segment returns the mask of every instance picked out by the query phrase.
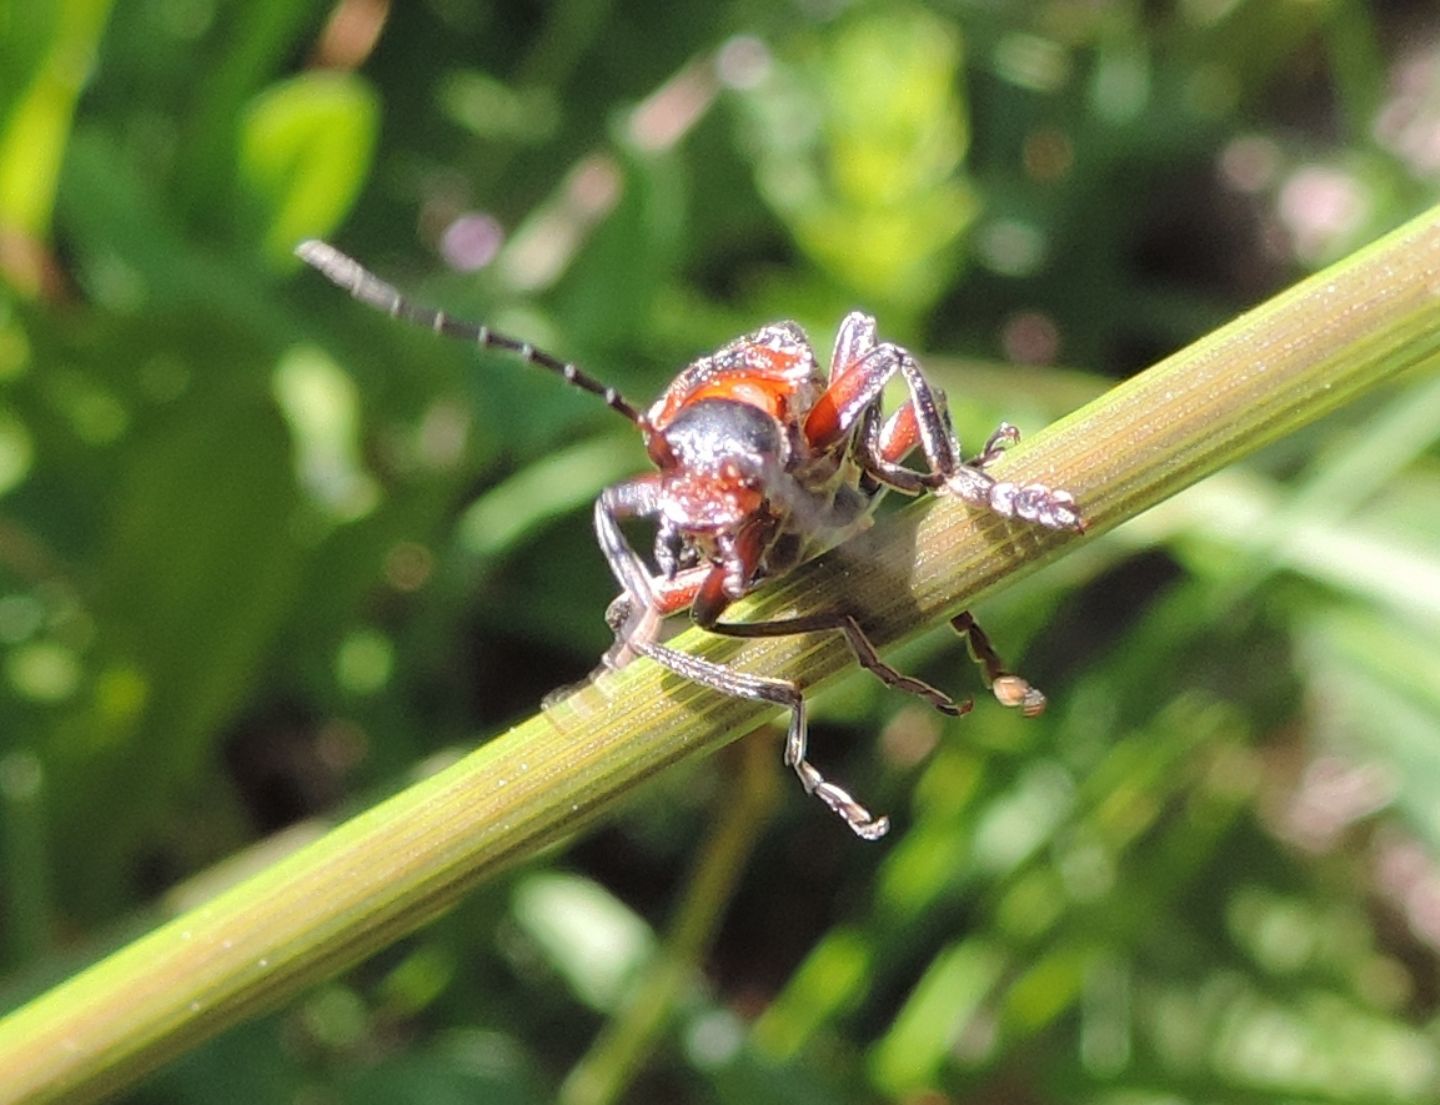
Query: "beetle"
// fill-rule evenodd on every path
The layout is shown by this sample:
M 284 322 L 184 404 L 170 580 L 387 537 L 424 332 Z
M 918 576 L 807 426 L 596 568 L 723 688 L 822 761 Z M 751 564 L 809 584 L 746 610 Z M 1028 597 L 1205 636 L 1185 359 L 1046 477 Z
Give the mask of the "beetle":
M 861 665 L 892 687 L 920 697 L 941 712 L 958 717 L 972 706 L 884 663 L 854 616 L 844 610 L 763 622 L 722 622 L 721 616 L 733 601 L 868 526 L 876 503 L 890 488 L 910 496 L 943 491 L 1004 516 L 1056 530 L 1083 531 L 1083 519 L 1070 492 L 995 480 L 985 468 L 1020 437 L 1015 427 L 1002 422 L 976 457 L 964 461 L 941 390 L 934 388 L 907 349 L 878 339 L 875 319 L 856 310 L 842 320 L 826 372 L 801 327 L 789 320 L 767 325 L 686 366 L 648 408 L 641 409 L 579 368 L 524 341 L 412 302 L 346 254 L 319 240 L 306 240 L 295 249 L 301 259 L 364 304 L 442 335 L 511 354 L 597 396 L 639 430 L 655 470 L 605 488 L 595 504 L 594 524 L 601 549 L 622 591 L 605 614 L 617 640 L 604 659 L 611 668 L 643 655 L 684 677 L 731 696 L 783 705 L 791 713 L 783 757 L 807 791 L 819 797 L 864 840 L 882 837 L 890 826 L 808 762 L 805 698 L 796 683 L 749 674 L 675 649 L 659 639 L 664 618 L 688 610 L 696 625 L 724 636 L 749 638 L 831 631 L 841 633 Z M 1044 694 L 1004 666 L 973 617 L 966 611 L 952 619 L 998 700 L 1033 717 L 1045 708 Z M 624 536 L 622 520 L 654 520 L 653 569 Z M 909 395 L 887 418 L 882 409 L 882 389 L 898 374 Z M 902 463 L 918 446 L 928 468 L 919 471 Z

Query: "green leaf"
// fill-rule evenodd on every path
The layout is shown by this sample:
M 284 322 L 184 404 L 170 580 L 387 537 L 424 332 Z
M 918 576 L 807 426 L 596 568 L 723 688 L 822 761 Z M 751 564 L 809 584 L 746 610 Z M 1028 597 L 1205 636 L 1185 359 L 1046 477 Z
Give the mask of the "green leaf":
M 366 82 L 350 74 L 311 72 L 270 87 L 250 104 L 243 119 L 240 146 L 240 176 L 246 188 L 244 206 L 258 224 L 258 233 L 265 256 L 279 267 L 291 267 L 293 245 L 304 237 L 328 235 L 347 213 L 368 176 L 378 133 L 379 107 L 376 95 Z
M 0 129 L 0 228 L 38 237 L 48 232 L 63 157 L 71 130 L 76 103 L 88 76 L 88 61 L 97 46 L 110 10 L 110 0 L 70 0 L 55 5 L 15 3 L 0 9 Z

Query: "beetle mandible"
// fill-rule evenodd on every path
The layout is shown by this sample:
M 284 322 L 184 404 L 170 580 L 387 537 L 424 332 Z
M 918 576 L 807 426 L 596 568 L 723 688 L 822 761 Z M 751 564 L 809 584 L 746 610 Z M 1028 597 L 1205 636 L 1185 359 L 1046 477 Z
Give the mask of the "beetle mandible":
M 1058 530 L 1084 529 L 1073 495 L 1061 489 L 996 481 L 985 469 L 1020 434 L 1003 422 L 976 457 L 964 460 L 941 392 L 931 385 L 909 351 L 877 338 L 875 319 L 856 310 L 841 321 L 827 373 L 822 371 L 804 331 L 793 321 L 770 324 L 686 366 L 649 408 L 642 410 L 570 363 L 502 333 L 411 302 L 350 257 L 324 242 L 309 239 L 296 247 L 297 256 L 361 302 L 399 319 L 487 348 L 505 350 L 597 396 L 640 431 L 656 470 L 605 488 L 595 505 L 595 527 L 602 551 L 622 590 L 606 614 L 617 638 L 605 661 L 614 668 L 637 654 L 723 694 L 785 706 L 791 714 L 783 758 L 804 784 L 865 840 L 882 837 L 890 825 L 822 775 L 808 760 L 805 700 L 797 684 L 759 677 L 669 647 L 658 639 L 662 620 L 687 609 L 696 625 L 721 635 L 750 638 L 830 631 L 841 632 L 860 664 L 890 686 L 922 698 L 943 713 L 958 717 L 971 706 L 885 664 L 854 617 L 842 611 L 761 622 L 722 622 L 720 617 L 733 601 L 863 529 L 887 488 L 911 495 L 942 490 L 1007 517 Z M 997 699 L 1033 717 L 1045 708 L 1044 694 L 1005 668 L 972 616 L 966 611 L 953 619 Z M 654 519 L 653 571 L 620 531 L 622 519 Z M 887 418 L 882 409 L 882 390 L 898 373 L 909 395 Z M 920 471 L 902 463 L 918 445 L 928 468 Z

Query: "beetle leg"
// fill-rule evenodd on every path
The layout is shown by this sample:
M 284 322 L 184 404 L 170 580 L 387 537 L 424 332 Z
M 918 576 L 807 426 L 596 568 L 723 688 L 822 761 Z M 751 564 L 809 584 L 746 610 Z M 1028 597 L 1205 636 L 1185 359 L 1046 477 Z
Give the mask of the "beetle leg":
M 660 476 L 651 473 L 607 487 L 596 501 L 594 519 L 598 542 L 609 566 L 622 590 L 611 610 L 624 610 L 624 617 L 617 624 L 616 641 L 602 658 L 604 666 L 612 669 L 621 667 L 631 659 L 631 643 L 638 639 L 654 639 L 665 615 L 684 606 L 670 605 L 665 597 L 678 590 L 673 579 L 653 579 L 644 561 L 627 540 L 620 528 L 621 519 L 652 516 L 659 511 Z
M 919 441 L 918 427 L 912 402 L 907 401 L 882 423 L 878 405 L 872 405 L 863 415 L 858 460 L 863 470 L 879 483 L 908 495 L 915 495 L 938 486 L 943 481 L 938 475 L 919 472 L 900 463 Z
M 961 466 L 964 474 L 947 481 L 952 490 L 971 501 L 979 501 L 998 513 L 1057 529 L 1072 529 L 1083 532 L 1084 522 L 1070 493 L 1040 484 L 1030 484 L 1022 487 L 1013 483 L 994 480 L 982 471 L 1021 438 L 1019 429 L 1003 421 L 988 439 L 981 453 Z M 979 481 L 971 473 L 982 476 Z
M 873 421 L 864 426 L 860 448 L 862 466 L 876 481 L 909 493 L 942 483 L 961 498 L 1001 514 L 1056 529 L 1083 529 L 1083 524 L 1071 493 L 1036 483 L 1023 486 L 994 479 L 983 471 L 1019 434 L 1004 424 L 992 435 L 976 463 L 964 463 L 945 410 L 943 394 L 931 386 L 916 361 L 902 348 L 888 343 L 875 346 L 834 380 L 806 419 L 804 433 L 814 448 L 824 448 L 841 439 L 858 418 L 875 418 L 867 413 L 877 404 L 885 382 L 898 371 L 904 379 L 911 395 L 886 425 L 876 428 Z M 917 444 L 922 446 L 931 474 L 910 475 L 898 462 Z
M 888 817 L 875 817 L 847 791 L 825 779 L 821 772 L 807 760 L 808 732 L 805 700 L 800 688 L 791 682 L 754 676 L 671 648 L 651 640 L 634 640 L 631 647 L 638 653 L 653 660 L 670 671 L 703 686 L 733 697 L 783 706 L 790 711 L 784 756 L 784 762 L 794 770 L 807 792 L 815 795 L 840 816 L 857 835 L 868 840 L 878 839 L 889 830 Z M 623 624 L 614 624 L 619 633 Z
M 788 706 L 791 712 L 784 762 L 796 772 L 807 792 L 817 795 L 863 839 L 877 839 L 888 830 L 888 818 L 875 818 L 844 789 L 830 782 L 807 760 L 808 733 L 805 703 L 800 687 L 791 682 L 757 677 L 680 652 L 649 639 L 631 642 L 635 652 L 650 657 L 680 675 L 730 695 Z M 680 578 L 687 586 L 686 598 L 696 625 L 726 636 L 774 636 L 809 631 L 811 627 L 781 621 L 738 626 L 739 632 L 727 635 L 718 618 L 733 600 L 736 580 L 750 581 L 773 535 L 774 525 L 762 518 L 743 528 L 725 548 L 725 560 L 706 569 L 685 573 Z M 892 684 L 928 698 L 937 708 L 959 715 L 969 709 L 969 702 L 962 708 L 931 686 L 897 673 L 882 662 L 853 619 L 846 618 L 860 644 L 851 643 L 862 663 Z
M 898 450 L 909 436 L 909 420 L 914 422 L 912 445 L 918 441 L 934 474 L 957 496 L 1007 517 L 1014 517 L 1050 528 L 1082 530 L 1084 525 L 1071 493 L 1036 483 L 1023 486 L 995 479 L 982 470 L 1019 436 L 1015 430 L 1003 424 L 990 438 L 976 465 L 963 462 L 944 405 L 943 394 L 932 388 L 916 361 L 904 350 L 882 344 L 874 352 L 894 350 L 899 359 L 897 367 L 911 392 L 907 403 L 911 411 L 897 427 L 894 448 Z M 886 457 L 882 446 L 879 460 L 899 463 L 896 457 Z M 904 406 L 895 417 L 902 417 Z
M 845 789 L 827 779 L 808 759 L 808 725 L 805 699 L 799 688 L 790 682 L 760 678 L 719 665 L 711 665 L 692 656 L 655 644 L 641 646 L 643 653 L 687 678 L 730 695 L 787 706 L 790 711 L 783 761 L 794 770 L 806 792 L 813 794 L 841 817 L 855 834 L 866 840 L 877 840 L 888 831 L 889 821 L 887 816 L 875 817 Z
M 943 393 L 932 387 L 909 352 L 890 342 L 870 347 L 862 357 L 834 375 L 829 386 L 811 410 L 804 426 L 804 435 L 813 449 L 826 449 L 845 437 L 857 420 L 867 416 L 878 405 L 884 386 L 898 372 L 904 378 L 910 395 L 885 428 L 867 426 L 860 442 L 876 477 L 907 490 L 915 489 L 917 479 L 926 486 L 949 480 L 963 464 L 945 412 Z M 922 473 L 912 477 L 898 471 L 899 462 L 917 444 L 921 445 L 935 480 Z M 896 442 L 890 448 L 879 442 L 888 436 Z
M 845 612 L 831 612 L 802 617 L 755 622 L 720 622 L 720 617 L 738 593 L 732 585 L 734 578 L 750 580 L 773 536 L 773 525 L 763 518 L 744 527 L 726 547 L 726 561 L 715 568 L 694 594 L 690 612 L 697 625 L 720 635 L 741 638 L 781 637 L 814 632 L 841 631 L 861 666 L 889 686 L 923 699 L 939 711 L 952 716 L 961 716 L 973 707 L 969 700 L 959 703 L 928 683 L 900 672 L 883 661 L 855 618 Z
M 651 611 L 655 617 L 656 629 L 660 621 L 689 608 L 695 601 L 700 588 L 713 569 L 708 565 L 702 565 L 680 571 L 671 579 L 660 577 L 650 579 L 653 601 Z M 606 615 L 607 624 L 624 623 L 627 618 L 634 621 L 638 613 L 634 608 L 633 598 L 627 593 L 623 592 L 612 601 Z M 647 635 L 651 640 L 656 636 L 653 632 Z
M 882 424 L 878 405 L 873 405 L 864 412 L 859 448 L 861 464 L 865 471 L 884 484 L 908 494 L 930 489 L 945 481 L 939 473 L 924 474 L 906 467 L 901 462 L 921 442 L 918 420 L 913 402 L 908 399 Z M 1002 422 L 987 440 L 980 454 L 964 462 L 964 466 L 982 470 L 1020 440 L 1020 431 L 1009 422 Z M 933 393 L 940 415 L 953 439 L 944 394 L 937 389 Z
M 861 665 L 888 686 L 923 699 L 940 712 L 952 716 L 964 716 L 974 707 L 971 699 L 958 701 L 924 681 L 900 672 L 881 659 L 874 646 L 853 616 L 845 613 L 832 612 L 794 618 L 748 623 L 716 622 L 703 626 L 719 635 L 751 639 L 827 631 L 841 632 Z M 987 635 L 967 610 L 951 619 L 951 625 L 966 641 L 968 654 L 981 670 L 983 681 L 1002 705 L 1019 708 L 1026 717 L 1036 717 L 1046 709 L 1046 695 L 1022 677 L 1008 670 L 994 649 Z
M 851 311 L 841 322 L 835 340 L 829 372 L 829 382 L 833 383 L 877 344 L 876 340 L 877 326 L 874 318 L 859 311 Z
M 606 623 L 615 633 L 615 641 L 603 655 L 600 663 L 586 680 L 554 689 L 543 697 L 542 705 L 548 707 L 606 672 L 620 669 L 633 660 L 638 651 L 634 646 L 639 641 L 653 641 L 658 637 L 665 618 L 689 606 L 708 567 L 701 567 L 679 572 L 673 580 L 661 578 L 651 580 L 655 605 L 650 608 L 638 608 L 630 595 L 622 591 L 608 606 L 605 615 Z
M 735 564 L 714 566 L 694 590 L 686 592 L 695 624 L 720 635 L 746 639 L 777 637 L 816 632 L 841 632 L 860 665 L 888 686 L 922 699 L 939 711 L 950 716 L 963 716 L 973 708 L 972 700 L 958 701 L 926 682 L 903 673 L 884 661 L 853 615 L 841 611 L 756 622 L 720 622 L 719 617 L 732 601 L 728 583 L 731 573 L 751 571 L 763 548 L 765 528 L 758 524 L 742 530 L 728 550 Z M 968 651 L 981 670 L 986 685 L 1003 705 L 1019 707 L 1027 717 L 1037 716 L 1046 706 L 1045 695 L 1019 676 L 1007 670 L 986 635 L 967 611 L 952 619 L 952 625 L 967 641 Z
M 619 523 L 622 519 L 651 516 L 659 512 L 660 477 L 656 474 L 649 474 L 606 487 L 596 502 L 594 520 L 598 542 L 612 572 L 624 591 L 638 606 L 649 608 L 656 604 L 649 570 L 620 530 Z
M 974 707 L 970 699 L 958 701 L 923 680 L 904 674 L 885 662 L 853 616 L 840 611 L 792 618 L 757 622 L 723 622 L 701 623 L 703 627 L 719 635 L 745 639 L 777 637 L 828 631 L 840 632 L 861 666 L 888 686 L 922 699 L 940 712 L 953 717 L 964 716 Z
M 1002 705 L 1019 708 L 1025 717 L 1035 717 L 1044 711 L 1047 703 L 1046 696 L 1022 677 L 1007 670 L 991 644 L 988 637 L 968 611 L 964 611 L 950 620 L 952 627 L 966 640 L 968 653 L 981 670 L 985 682 Z
M 985 468 L 1020 440 L 1020 431 L 1010 423 L 1002 421 L 988 439 L 980 454 L 966 462 L 971 467 L 979 469 Z
M 890 342 L 869 347 L 858 359 L 835 370 L 827 387 L 806 416 L 802 432 L 813 450 L 822 451 L 843 440 L 866 410 L 877 403 L 886 384 L 910 359 L 903 349 Z

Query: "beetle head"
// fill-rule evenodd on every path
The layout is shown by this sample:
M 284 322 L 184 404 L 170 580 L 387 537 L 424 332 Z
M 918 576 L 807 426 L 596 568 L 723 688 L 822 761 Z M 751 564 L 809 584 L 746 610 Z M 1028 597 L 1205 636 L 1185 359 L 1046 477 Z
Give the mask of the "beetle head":
M 657 563 L 670 576 L 692 548 L 713 560 L 717 546 L 765 507 L 769 492 L 783 476 L 791 451 L 785 432 L 773 415 L 751 404 L 732 399 L 708 398 L 686 405 L 650 440 L 650 452 L 661 470 L 660 529 L 656 549 Z

